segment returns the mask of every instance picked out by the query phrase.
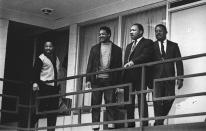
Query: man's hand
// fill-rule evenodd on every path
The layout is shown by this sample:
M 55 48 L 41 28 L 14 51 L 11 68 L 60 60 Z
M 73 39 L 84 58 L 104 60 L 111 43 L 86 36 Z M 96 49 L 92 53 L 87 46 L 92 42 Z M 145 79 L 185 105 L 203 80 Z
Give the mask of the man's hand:
M 177 80 L 178 89 L 181 89 L 183 85 L 183 80 L 179 80 L 181 79 Z
M 130 67 L 134 65 L 134 62 L 132 61 L 130 61 L 124 65 L 125 68 Z
M 91 82 L 89 81 L 87 82 L 86 83 L 86 88 L 91 89 Z
M 38 91 L 39 89 L 39 85 L 37 83 L 33 83 L 33 91 Z

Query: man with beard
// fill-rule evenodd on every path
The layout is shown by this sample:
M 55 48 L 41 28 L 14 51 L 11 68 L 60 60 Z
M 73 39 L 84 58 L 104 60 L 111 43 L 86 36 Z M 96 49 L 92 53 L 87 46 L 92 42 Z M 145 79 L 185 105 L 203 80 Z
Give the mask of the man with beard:
M 124 66 L 125 68 L 144 63 L 152 61 L 153 49 L 153 41 L 149 39 L 144 38 L 143 36 L 144 30 L 142 25 L 138 23 L 136 23 L 132 25 L 130 29 L 130 34 L 132 41 L 131 43 L 127 45 L 125 52 L 124 62 Z M 141 89 L 141 83 L 142 77 L 141 79 L 142 69 L 140 68 L 136 68 L 132 69 L 129 69 L 124 72 L 124 82 L 128 82 L 132 83 L 132 91 L 140 91 Z M 143 94 L 143 97 L 144 105 L 141 105 L 141 95 L 138 95 L 138 103 L 139 115 L 140 117 L 141 107 L 142 106 L 144 106 L 143 115 L 142 117 L 147 118 L 148 116 L 148 106 L 146 100 L 146 94 Z M 133 103 L 126 106 L 127 111 L 127 115 L 128 119 L 134 119 L 135 103 L 135 96 L 132 96 L 131 98 L 132 102 Z M 145 87 L 148 85 L 149 78 L 147 74 L 149 73 L 149 68 L 146 68 Z M 127 88 L 125 91 L 125 100 L 128 101 L 129 97 L 129 92 Z M 135 122 L 129 122 L 128 125 L 128 127 L 135 127 Z M 143 126 L 147 126 L 148 125 L 148 121 L 143 121 Z
M 47 83 L 45 83 L 45 81 L 58 79 L 57 78 L 58 72 L 59 72 L 60 64 L 59 60 L 55 53 L 53 43 L 50 41 L 46 41 L 44 44 L 44 51 L 36 60 L 34 66 L 34 76 L 33 91 L 38 91 L 38 94 L 41 96 L 54 95 L 59 93 L 59 87 L 57 86 L 57 82 Z M 56 110 L 58 109 L 59 99 L 58 97 L 53 97 L 51 98 L 41 99 L 40 102 L 38 109 L 39 111 L 40 112 L 52 110 Z M 53 113 L 48 113 L 50 114 L 46 114 L 47 120 L 47 126 L 55 126 L 56 124 L 56 122 L 57 114 Z M 37 115 L 33 116 L 31 127 L 32 126 L 34 126 L 38 119 Z M 55 131 L 55 129 L 48 129 L 48 131 Z
M 103 26 L 104 27 L 100 27 L 99 34 L 99 43 L 95 45 L 91 48 L 87 67 L 87 73 L 97 72 L 101 71 L 105 71 L 111 69 L 118 68 L 122 66 L 122 53 L 121 48 L 116 45 L 111 41 L 110 40 L 111 35 L 111 31 L 109 27 Z M 109 86 L 117 84 L 119 79 L 119 72 L 113 72 L 109 73 L 106 73 L 89 76 L 86 77 L 86 83 L 87 87 L 91 87 L 93 89 L 103 88 L 105 86 Z M 108 90 L 104 90 L 92 92 L 92 105 L 100 105 L 102 101 L 102 96 L 104 92 L 104 99 L 106 104 L 115 102 L 115 91 L 114 89 L 110 89 Z M 99 122 L 100 120 L 100 108 L 93 108 L 92 111 L 92 122 Z M 108 121 L 110 121 L 114 120 L 114 107 L 106 107 L 106 117 Z M 99 125 L 94 125 L 92 130 L 99 130 Z M 108 128 L 114 128 L 114 124 L 108 124 Z
M 167 40 L 166 36 L 167 32 L 167 30 L 165 26 L 161 24 L 155 26 L 155 33 L 157 41 L 155 41 L 154 46 L 154 60 L 156 61 L 181 57 L 181 54 L 177 43 Z M 184 73 L 183 67 L 183 63 L 182 61 L 178 61 L 176 62 L 172 62 L 155 65 L 153 69 L 153 79 L 171 77 L 175 76 L 175 65 L 176 67 L 176 72 L 177 76 L 183 75 Z M 157 82 L 155 84 L 154 96 L 157 97 L 174 96 L 175 94 L 175 80 L 169 80 L 165 81 Z M 160 101 L 155 101 L 154 104 L 154 110 L 155 116 L 166 116 L 169 112 L 174 100 L 164 100 Z M 178 79 L 177 81 L 178 89 L 180 89 L 183 85 L 183 79 Z M 163 125 L 164 121 L 164 119 L 160 119 L 162 120 L 156 120 L 154 125 Z

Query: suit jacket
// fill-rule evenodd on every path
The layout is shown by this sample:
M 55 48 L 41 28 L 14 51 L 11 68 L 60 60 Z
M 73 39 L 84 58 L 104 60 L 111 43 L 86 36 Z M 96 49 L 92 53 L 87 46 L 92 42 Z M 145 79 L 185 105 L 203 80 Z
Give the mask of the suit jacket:
M 100 43 L 95 45 L 91 48 L 90 52 L 87 68 L 87 73 L 97 72 L 99 71 L 100 61 L 100 53 L 101 45 Z M 116 45 L 113 42 L 112 44 L 111 54 L 110 61 L 110 69 L 112 69 L 122 67 L 122 52 L 121 48 Z M 113 73 L 109 73 L 109 76 L 112 81 L 112 84 L 114 84 L 118 83 L 120 79 L 120 75 L 119 72 L 111 72 Z M 96 82 L 96 75 L 94 75 L 86 77 L 86 81 L 90 81 L 93 84 L 97 83 Z
M 138 43 L 133 51 L 130 56 L 130 52 L 133 42 L 127 45 L 125 52 L 124 63 L 125 64 L 129 61 L 133 61 L 135 65 L 144 63 L 152 61 L 153 51 L 153 41 L 149 39 L 142 38 Z M 131 82 L 136 85 L 136 90 L 140 90 L 141 86 L 141 68 L 138 68 L 134 69 L 130 69 L 125 71 L 124 74 L 123 78 L 125 82 Z M 147 74 L 149 73 L 149 69 L 147 67 L 146 72 L 146 86 L 149 79 L 148 75 Z
M 155 65 L 153 69 L 153 77 L 154 79 L 157 78 L 171 77 L 175 76 L 175 66 L 176 66 L 177 71 L 177 75 L 184 75 L 183 62 L 181 61 L 177 61 L 176 64 L 174 64 L 174 62 L 167 63 Z M 179 49 L 178 44 L 171 41 L 167 40 L 166 54 L 165 59 L 168 59 L 181 57 L 181 54 Z M 167 90 L 164 91 L 168 92 L 164 94 L 170 95 L 174 95 L 175 93 L 175 82 L 174 80 L 172 81 L 165 81 L 164 84 L 166 84 Z M 156 41 L 154 44 L 154 60 L 157 61 L 162 60 L 162 58 L 158 42 Z M 158 84 L 157 85 L 158 87 Z

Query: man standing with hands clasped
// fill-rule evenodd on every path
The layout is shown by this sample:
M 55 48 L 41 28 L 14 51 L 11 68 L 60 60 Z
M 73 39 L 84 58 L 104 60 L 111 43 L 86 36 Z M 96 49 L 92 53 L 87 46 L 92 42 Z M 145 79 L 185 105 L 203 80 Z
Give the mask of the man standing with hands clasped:
M 110 27 L 102 26 L 99 31 L 99 43 L 95 45 L 91 48 L 87 67 L 87 73 L 97 72 L 102 71 L 106 71 L 110 69 L 118 68 L 122 66 L 122 53 L 121 48 L 116 45 L 111 41 L 110 42 L 111 32 Z M 87 87 L 91 87 L 93 89 L 103 88 L 103 87 L 117 84 L 119 80 L 119 72 L 108 72 L 110 73 L 106 73 L 89 76 L 86 77 L 86 83 Z M 103 92 L 104 94 L 104 99 L 106 104 L 115 102 L 115 89 L 107 89 L 109 90 L 104 90 L 92 92 L 92 105 L 101 105 Z M 100 120 L 100 109 L 99 107 L 97 108 L 92 108 L 92 122 L 99 122 Z M 107 110 L 106 117 L 109 122 L 110 121 L 114 120 L 114 107 L 106 107 L 106 112 Z M 99 125 L 94 125 L 92 129 L 96 131 L 99 130 Z M 108 124 L 108 128 L 114 128 L 114 124 Z
M 154 46 L 154 52 L 155 50 L 154 56 L 154 60 L 157 61 L 167 59 L 182 57 L 177 43 L 167 40 L 166 36 L 167 32 L 165 25 L 159 24 L 155 26 L 155 33 L 157 41 L 155 41 Z M 183 65 L 183 61 L 178 61 L 176 62 L 172 62 L 155 65 L 153 69 L 153 79 L 164 78 L 171 77 L 175 76 L 175 65 L 176 67 L 176 72 L 177 76 L 184 75 Z M 155 84 L 154 96 L 157 97 L 174 96 L 175 94 L 175 80 L 169 80 L 165 81 L 157 82 Z M 154 110 L 155 116 L 166 116 L 169 112 L 174 100 L 163 100 L 161 101 L 154 101 Z M 177 81 L 178 89 L 180 89 L 183 85 L 183 79 L 178 79 Z M 163 125 L 164 121 L 164 119 L 160 119 L 162 120 L 156 120 L 154 125 Z

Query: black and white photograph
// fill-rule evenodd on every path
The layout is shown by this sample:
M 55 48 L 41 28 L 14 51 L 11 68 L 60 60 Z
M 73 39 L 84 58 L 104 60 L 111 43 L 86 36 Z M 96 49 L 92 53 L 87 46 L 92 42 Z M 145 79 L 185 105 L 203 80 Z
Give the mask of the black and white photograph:
M 206 95 L 206 43 L 206 0 L 201 0 L 0 0 L 0 131 L 206 131 L 206 109 L 205 105 Z

